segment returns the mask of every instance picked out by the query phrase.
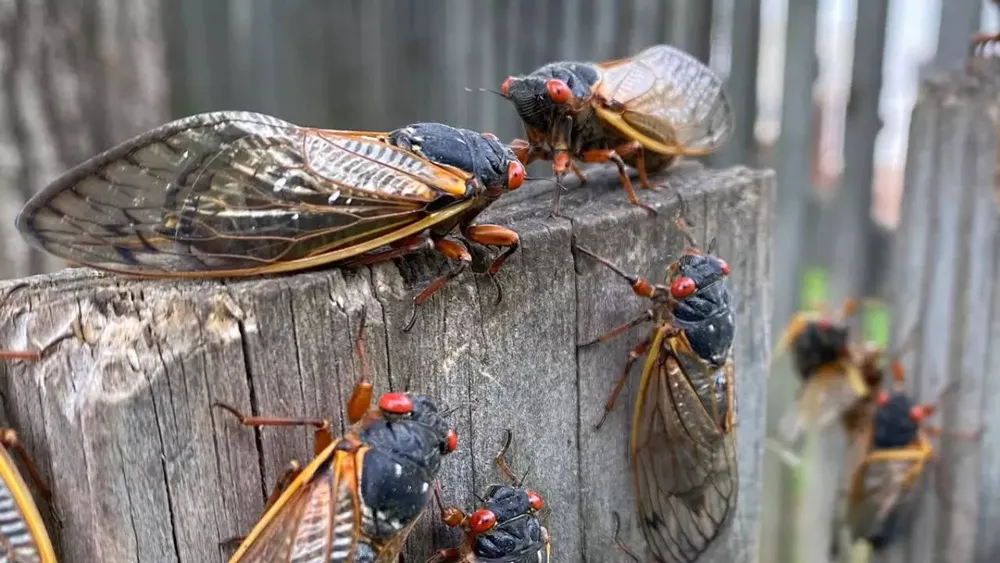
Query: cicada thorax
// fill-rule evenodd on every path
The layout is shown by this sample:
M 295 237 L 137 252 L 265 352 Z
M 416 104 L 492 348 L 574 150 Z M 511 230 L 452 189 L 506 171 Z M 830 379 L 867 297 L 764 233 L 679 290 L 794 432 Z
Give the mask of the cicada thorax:
M 859 436 L 866 450 L 852 473 L 848 499 L 847 522 L 853 537 L 867 539 L 875 549 L 880 549 L 905 532 L 910 521 L 918 483 L 933 453 L 933 448 L 920 430 L 920 424 L 931 408 L 925 405 L 917 405 L 903 392 L 881 392 L 876 402 L 877 406 L 869 428 Z
M 847 358 L 850 329 L 846 324 L 833 322 L 825 319 L 818 319 L 806 323 L 801 332 L 793 341 L 791 354 L 796 371 L 804 381 L 810 379 L 821 367 L 833 364 Z
M 8 448 L 21 448 L 13 431 L 9 429 L 0 429 L 0 520 L 3 524 L 0 528 L 0 560 L 4 561 L 30 563 L 55 563 L 56 559 L 51 541 L 41 516 L 25 481 L 18 470 L 14 460 L 9 454 Z M 37 486 L 42 487 L 33 464 L 21 449 L 20 454 Z M 42 488 L 47 498 L 49 490 Z

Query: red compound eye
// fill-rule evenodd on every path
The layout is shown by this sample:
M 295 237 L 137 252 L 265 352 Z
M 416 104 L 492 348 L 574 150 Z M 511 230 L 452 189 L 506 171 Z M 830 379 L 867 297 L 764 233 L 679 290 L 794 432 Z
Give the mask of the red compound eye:
M 496 517 L 494 513 L 487 509 L 479 509 L 469 517 L 469 530 L 475 534 L 480 534 L 489 531 L 496 524 Z
M 508 164 L 507 183 L 508 189 L 512 190 L 520 187 L 523 183 L 525 176 L 525 170 L 523 165 L 518 161 L 512 161 Z
M 696 285 L 693 279 L 686 277 L 675 279 L 671 284 L 670 289 L 672 297 L 676 299 L 682 299 L 694 293 L 696 289 Z
M 506 97 L 508 96 L 509 90 L 510 85 L 514 79 L 514 77 L 510 76 L 505 79 L 501 85 L 500 91 L 503 96 Z
M 728 276 L 730 272 L 729 264 L 725 261 L 720 259 L 718 261 L 723 275 Z
M 446 445 L 446 449 L 448 453 L 454 452 L 457 447 L 457 442 L 458 438 L 457 434 L 454 429 L 449 429 L 447 434 Z
M 384 394 L 380 399 L 378 405 L 381 411 L 388 414 L 403 415 L 409 414 L 412 410 L 412 403 L 410 399 L 405 393 L 394 392 Z
M 548 95 L 553 102 L 557 104 L 564 104 L 568 102 L 573 95 L 567 85 L 564 81 L 557 79 L 551 79 L 546 82 L 546 87 Z
M 927 417 L 929 413 L 926 408 L 922 405 L 915 405 L 910 408 L 909 414 L 910 418 L 915 422 L 920 423 L 923 419 Z
M 540 495 L 532 491 L 527 491 L 529 502 L 530 507 L 536 512 L 541 510 L 544 506 L 544 502 Z
M 889 395 L 885 392 L 881 390 L 876 397 L 876 404 L 880 407 L 887 405 L 889 401 Z

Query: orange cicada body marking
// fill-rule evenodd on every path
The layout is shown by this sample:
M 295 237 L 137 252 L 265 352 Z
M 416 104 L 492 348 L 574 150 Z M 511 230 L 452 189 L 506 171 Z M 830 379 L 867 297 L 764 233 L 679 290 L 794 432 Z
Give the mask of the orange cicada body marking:
M 245 425 L 309 425 L 317 427 L 316 456 L 304 469 L 293 465 L 268 500 L 263 516 L 230 559 L 230 563 L 303 563 L 317 561 L 333 563 L 390 563 L 396 561 L 406 538 L 430 501 L 442 457 L 456 449 L 457 437 L 431 399 L 423 395 L 398 392 L 384 394 L 378 399 L 378 409 L 368 410 L 371 398 L 371 385 L 364 369 L 348 404 L 347 413 L 364 412 L 360 419 L 348 418 L 352 424 L 342 437 L 333 439 L 327 420 L 246 417 L 230 406 L 217 405 L 233 414 Z M 362 340 L 359 333 L 357 351 L 363 356 Z
M 637 168 L 642 188 L 652 188 L 647 175 L 666 168 L 682 156 L 704 155 L 716 151 L 729 138 L 734 127 L 733 114 L 720 77 L 690 54 L 667 45 L 649 47 L 633 57 L 601 63 L 577 62 L 556 62 L 545 65 L 525 76 L 510 76 L 503 82 L 500 93 L 512 102 L 525 127 L 527 140 L 514 140 L 511 146 L 525 164 L 541 159 L 553 161 L 553 170 L 559 180 L 570 170 L 585 180 L 575 162 L 614 162 L 630 203 L 648 208 L 637 199 L 625 169 L 626 165 Z M 558 215 L 559 189 L 557 185 L 552 213 Z
M 598 342 L 648 320 L 657 323 L 651 334 L 630 352 L 625 368 L 605 406 L 605 417 L 611 411 L 636 359 L 646 356 L 633 416 L 630 450 L 638 509 L 638 523 L 652 557 L 656 562 L 691 563 L 703 555 L 729 526 L 737 504 L 738 477 L 735 428 L 735 387 L 732 351 L 735 326 L 730 294 L 725 282 L 730 266 L 720 258 L 690 248 L 667 268 L 665 284 L 654 285 L 636 276 L 624 273 L 617 266 L 587 250 L 576 247 L 630 282 L 635 293 L 652 300 L 652 308 L 639 318 L 600 337 Z M 684 228 L 692 247 L 696 246 Z
M 447 526 L 464 529 L 465 537 L 460 547 L 444 549 L 426 563 L 549 563 L 551 559 L 550 537 L 547 530 L 540 522 L 537 515 L 544 507 L 544 500 L 537 493 L 523 488 L 523 478 L 517 478 L 508 466 L 504 458 L 512 439 L 511 431 L 507 429 L 502 449 L 495 458 L 497 466 L 511 484 L 494 484 L 489 487 L 479 509 L 468 516 L 455 506 L 443 506 L 438 495 L 438 502 L 441 507 L 441 519 Z
M 0 524 L 0 560 L 15 563 L 53 563 L 57 561 L 51 541 L 38 509 L 26 484 L 9 453 L 13 450 L 20 457 L 29 475 L 45 498 L 50 498 L 51 494 L 41 481 L 37 470 L 18 440 L 14 431 L 10 429 L 0 429 Z
M 68 261 L 114 272 L 156 277 L 234 277 L 297 271 L 324 265 L 359 265 L 392 258 L 429 246 L 459 264 L 413 298 L 416 307 L 471 263 L 469 251 L 459 242 L 445 238 L 457 229 L 468 241 L 505 248 L 486 271 L 493 277 L 520 242 L 515 232 L 496 225 L 473 225 L 476 216 L 503 193 L 521 186 L 525 170 L 512 151 L 493 136 L 433 123 L 416 123 L 388 133 L 341 131 L 301 127 L 261 113 L 217 112 L 196 115 L 171 122 L 125 142 L 71 169 L 27 202 L 18 217 L 16 226 L 29 243 Z

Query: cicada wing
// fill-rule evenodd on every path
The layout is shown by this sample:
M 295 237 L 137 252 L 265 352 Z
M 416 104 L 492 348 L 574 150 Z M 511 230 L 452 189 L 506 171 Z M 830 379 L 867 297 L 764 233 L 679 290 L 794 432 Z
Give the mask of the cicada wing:
M 868 394 L 868 390 L 863 387 L 860 371 L 853 364 L 838 362 L 818 370 L 807 379 L 799 391 L 794 407 L 782 417 L 779 423 L 779 433 L 783 440 L 790 442 L 796 441 L 804 429 L 825 427 L 846 413 Z
M 633 424 L 631 452 L 635 477 L 639 524 L 651 552 L 663 560 L 674 562 L 693 562 L 704 554 L 730 523 L 737 503 L 738 478 L 735 435 L 732 423 L 734 394 L 731 361 L 717 369 L 711 369 L 685 346 L 677 346 L 687 356 L 678 360 L 660 329 L 655 338 L 644 369 Z M 695 365 L 702 365 L 702 370 L 692 373 Z
M 332 444 L 323 454 L 315 459 L 289 486 L 259 522 L 228 563 L 304 563 L 316 561 L 335 563 L 347 563 L 351 561 L 360 536 L 361 510 L 357 479 L 357 458 L 362 452 L 335 451 Z
M 12 460 L 4 449 L 0 447 L 0 522 L 4 523 L 0 531 L 0 561 L 18 561 L 46 563 L 56 563 L 56 559 L 51 541 L 36 505 L 25 482 L 18 471 Z
M 848 508 L 847 521 L 854 538 L 867 538 L 877 547 L 899 534 L 905 526 L 912 508 L 911 504 L 915 499 L 913 482 L 907 479 L 907 474 L 924 461 L 916 453 L 914 458 L 864 463 L 859 473 L 855 476 L 854 489 Z
M 29 242 L 66 260 L 105 269 L 149 275 L 234 276 L 304 268 L 357 254 L 365 241 L 403 238 L 403 228 L 429 219 L 431 202 L 439 209 L 447 208 L 446 201 L 464 199 L 469 177 L 375 138 L 300 127 L 267 115 L 244 112 L 221 112 L 202 114 L 171 122 L 126 142 L 73 168 L 30 200 L 19 215 L 16 226 Z
M 664 44 L 646 49 L 632 58 L 599 64 L 603 76 L 596 93 L 606 102 L 597 106 L 598 113 L 623 133 L 637 140 L 647 149 L 664 154 L 699 155 L 715 151 L 727 141 L 734 128 L 734 116 L 720 77 L 695 57 L 679 49 Z

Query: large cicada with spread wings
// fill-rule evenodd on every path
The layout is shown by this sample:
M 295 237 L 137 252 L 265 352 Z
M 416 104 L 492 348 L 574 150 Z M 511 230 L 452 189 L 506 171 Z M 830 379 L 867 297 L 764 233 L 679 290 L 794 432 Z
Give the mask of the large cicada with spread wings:
M 556 62 L 545 65 L 525 76 L 510 76 L 503 82 L 500 93 L 513 103 L 525 127 L 527 140 L 515 140 L 512 145 L 523 163 L 528 164 L 536 160 L 551 160 L 558 180 L 571 170 L 584 182 L 584 177 L 574 161 L 615 163 L 630 202 L 645 207 L 636 196 L 626 172 L 626 164 L 637 169 L 641 188 L 652 188 L 647 175 L 667 168 L 680 157 L 710 154 L 721 147 L 734 130 L 734 117 L 720 77 L 692 55 L 668 45 L 656 45 L 632 57 L 601 63 L 579 62 Z M 553 214 L 557 215 L 561 185 L 559 180 L 553 203 Z
M 735 394 L 732 352 L 735 327 L 730 295 L 725 282 L 730 267 L 723 259 L 699 251 L 682 223 L 678 222 L 691 246 L 667 268 L 665 285 L 654 285 L 640 277 L 626 273 L 607 260 L 577 246 L 578 250 L 592 257 L 628 281 L 637 295 L 650 299 L 654 306 L 640 317 L 599 337 L 598 342 L 645 322 L 657 323 L 651 334 L 633 350 L 605 408 L 605 418 L 612 409 L 636 359 L 646 356 L 635 407 L 630 442 L 630 457 L 634 473 L 639 525 L 650 553 L 657 562 L 691 563 L 707 552 L 732 521 L 737 502 L 738 482 L 735 427 Z
M 372 386 L 364 370 L 347 405 L 347 418 L 353 424 L 342 437 L 333 440 L 327 420 L 246 417 L 233 407 L 217 404 L 236 416 L 243 425 L 311 425 L 317 428 L 315 457 L 305 468 L 294 468 L 279 480 L 279 485 L 269 498 L 263 515 L 232 557 L 229 563 L 302 563 L 320 561 L 331 563 L 390 563 L 397 560 L 406 538 L 429 503 L 442 458 L 456 448 L 457 436 L 431 399 L 425 396 L 401 392 L 386 393 L 379 398 L 377 410 L 368 410 L 372 396 Z M 363 343 L 359 332 L 357 349 L 364 367 Z
M 387 133 L 342 131 L 301 127 L 267 115 L 245 112 L 219 112 L 196 115 L 169 123 L 132 139 L 71 169 L 27 202 L 17 220 L 17 228 L 30 243 L 68 261 L 117 272 L 164 277 L 230 277 L 293 271 L 329 264 L 360 264 L 392 258 L 428 245 L 459 264 L 413 298 L 417 306 L 472 262 L 468 248 L 446 237 L 457 229 L 468 241 L 506 248 L 487 269 L 492 277 L 520 242 L 515 232 L 497 225 L 472 225 L 476 216 L 500 195 L 521 185 L 525 170 L 512 151 L 494 136 L 434 123 L 418 123 Z
M 19 442 L 14 431 L 10 429 L 0 429 L 0 520 L 3 524 L 0 528 L 0 561 L 15 563 L 53 563 L 57 561 L 51 541 L 35 502 L 10 453 L 12 451 L 18 454 L 36 485 L 46 498 L 50 497 L 50 492 L 43 485 L 35 467 Z
M 441 519 L 447 526 L 464 529 L 465 537 L 460 547 L 443 549 L 425 563 L 550 563 L 551 553 L 549 533 L 539 520 L 538 513 L 545 507 L 542 497 L 533 491 L 523 488 L 523 478 L 517 478 L 504 459 L 512 439 L 512 433 L 507 429 L 502 449 L 495 458 L 495 462 L 510 484 L 494 484 L 489 487 L 479 509 L 467 516 L 456 506 L 441 506 Z

